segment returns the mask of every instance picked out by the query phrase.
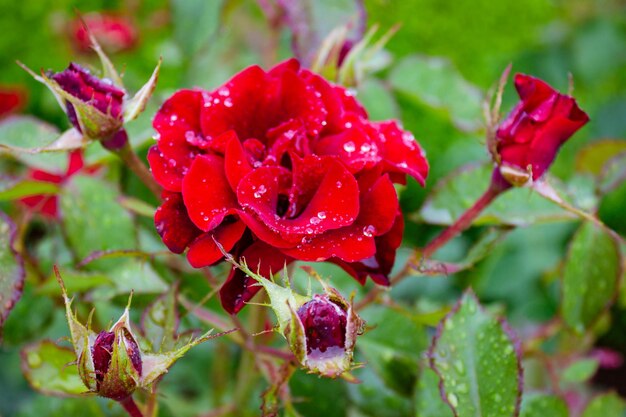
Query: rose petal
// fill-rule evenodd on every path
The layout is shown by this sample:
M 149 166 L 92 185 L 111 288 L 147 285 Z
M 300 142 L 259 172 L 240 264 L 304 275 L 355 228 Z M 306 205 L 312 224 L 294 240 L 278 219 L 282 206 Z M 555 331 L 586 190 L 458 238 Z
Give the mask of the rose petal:
M 402 214 L 399 211 L 393 226 L 388 233 L 375 238 L 376 246 L 376 255 L 356 262 L 346 262 L 337 258 L 330 259 L 330 262 L 337 264 L 339 266 L 363 285 L 369 275 L 376 284 L 386 286 L 390 285 L 389 276 L 395 261 L 397 249 L 401 244 L 404 227 L 404 222 Z
M 315 153 L 319 155 L 333 155 L 338 157 L 348 168 L 353 173 L 359 172 L 365 168 L 371 168 L 381 160 L 380 154 L 377 143 L 369 137 L 367 133 L 358 126 L 356 126 L 337 134 L 327 136 L 315 142 L 314 147 Z
M 292 119 L 302 120 L 308 133 L 314 135 L 318 133 L 326 117 L 326 112 L 322 102 L 312 87 L 308 86 L 288 64 L 279 71 L 267 73 L 257 66 L 250 67 L 238 74 L 222 87 L 216 91 L 205 95 L 202 116 L 202 129 L 207 139 L 211 140 L 226 131 L 233 129 L 241 140 L 256 138 L 265 143 L 267 131 Z
M 240 311 L 245 305 L 261 288 L 254 279 L 250 278 L 238 268 L 233 268 L 229 276 L 220 290 L 220 297 L 222 305 L 227 312 L 234 314 Z M 279 252 L 274 248 L 258 240 L 245 249 L 241 254 L 250 268 L 265 277 L 270 278 L 273 273 L 277 273 L 286 265 L 293 260 Z
M 354 178 L 341 163 L 331 158 L 320 158 L 312 156 L 301 160 L 294 160 L 293 173 L 293 183 L 288 195 L 286 191 L 290 181 L 288 170 L 281 167 L 262 167 L 250 173 L 239 183 L 238 198 L 241 205 L 255 213 L 269 228 L 282 234 L 317 234 L 332 229 L 336 229 L 351 224 L 355 219 L 359 209 L 358 194 L 358 186 Z M 280 194 L 293 196 L 290 209 L 285 213 L 280 212 L 279 199 Z
M 361 189 L 360 205 L 361 209 L 354 224 L 335 230 L 331 230 L 320 235 L 306 236 L 294 247 L 281 249 L 283 252 L 296 259 L 308 261 L 320 261 L 335 257 L 348 262 L 355 262 L 373 256 L 376 251 L 375 237 L 383 234 L 389 231 L 395 222 L 399 204 L 393 185 L 387 175 L 380 177 L 380 168 L 364 173 L 359 179 L 359 185 Z
M 238 185 L 242 178 L 246 176 L 253 168 L 249 162 L 243 147 L 239 139 L 235 136 L 230 139 L 226 147 L 224 159 L 226 176 L 230 185 L 233 190 L 237 190 Z
M 163 156 L 171 166 L 188 168 L 194 158 L 200 151 L 194 144 L 201 132 L 200 125 L 200 113 L 202 106 L 202 92 L 193 90 L 180 90 L 165 102 L 155 116 L 153 122 L 153 126 L 158 133 L 157 140 L 157 145 Z
M 147 159 L 149 163 L 151 171 L 155 179 L 165 190 L 175 192 L 180 192 L 182 188 L 182 181 L 188 168 L 182 165 L 177 164 L 175 159 L 168 159 L 156 145 L 150 148 L 147 155 Z
M 385 171 L 393 173 L 405 173 L 411 175 L 423 186 L 429 171 L 429 167 L 423 151 L 411 133 L 400 128 L 395 121 L 386 121 L 388 122 L 371 123 L 373 130 L 372 134 L 377 138 L 381 156 L 385 164 Z
M 223 258 L 223 254 L 219 247 L 216 245 L 215 241 L 219 242 L 225 251 L 230 251 L 241 238 L 247 226 L 242 222 L 238 220 L 233 222 L 224 222 L 210 232 L 205 233 L 201 235 L 191 243 L 186 257 L 193 268 L 199 268 L 211 265 Z
M 190 220 L 183 202 L 182 197 L 179 193 L 166 193 L 164 195 L 165 199 L 163 203 L 156 211 L 154 220 L 156 229 L 168 249 L 175 253 L 182 253 L 185 249 L 201 232 Z
M 182 193 L 184 202 L 191 220 L 199 228 L 204 231 L 210 231 L 219 225 L 226 215 L 235 213 L 238 205 L 234 194 L 226 177 L 223 158 L 215 155 L 200 155 L 195 158 L 182 182 Z
M 327 231 L 326 233 L 312 237 L 308 236 L 303 237 L 301 243 L 291 248 L 285 248 L 281 249 L 283 253 L 298 260 L 309 261 L 323 261 L 333 257 L 339 258 L 348 262 L 358 261 L 368 257 L 373 256 L 376 250 L 375 241 L 373 237 L 364 235 L 363 230 L 356 227 L 345 227 L 340 229 Z

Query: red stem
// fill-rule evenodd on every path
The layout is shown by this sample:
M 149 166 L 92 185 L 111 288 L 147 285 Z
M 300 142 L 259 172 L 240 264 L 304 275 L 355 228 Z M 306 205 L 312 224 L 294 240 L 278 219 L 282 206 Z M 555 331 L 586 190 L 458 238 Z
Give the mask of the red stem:
M 142 413 L 139 409 L 132 396 L 128 396 L 126 399 L 119 401 L 119 402 L 129 415 L 129 416 L 134 417 L 144 417 Z
M 428 258 L 455 236 L 467 229 L 478 216 L 497 196 L 501 194 L 503 190 L 490 186 L 480 198 L 451 225 L 447 228 L 424 248 L 421 254 L 422 258 Z

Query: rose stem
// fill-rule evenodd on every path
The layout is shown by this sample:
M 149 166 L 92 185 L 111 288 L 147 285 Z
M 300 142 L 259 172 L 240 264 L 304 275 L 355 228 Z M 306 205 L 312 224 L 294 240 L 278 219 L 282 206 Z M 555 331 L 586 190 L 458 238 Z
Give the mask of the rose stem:
M 130 169 L 150 190 L 159 200 L 161 197 L 161 187 L 156 182 L 148 169 L 131 148 L 129 143 L 125 143 L 123 147 L 117 150 L 111 151 L 116 154 Z
M 397 284 L 409 276 L 409 272 L 413 269 L 419 257 L 422 259 L 428 258 L 453 238 L 467 229 L 486 207 L 490 205 L 498 196 L 508 188 L 499 186 L 492 181 L 489 187 L 475 203 L 468 209 L 451 225 L 445 229 L 422 250 L 413 252 L 401 271 L 394 275 L 390 280 L 391 285 Z M 383 290 L 383 287 L 375 287 L 367 294 L 361 302 L 357 303 L 355 308 L 358 310 L 363 308 L 373 302 Z
M 119 402 L 131 417 L 143 417 L 143 415 L 139 409 L 132 396 L 128 396 L 126 399 L 122 400 Z

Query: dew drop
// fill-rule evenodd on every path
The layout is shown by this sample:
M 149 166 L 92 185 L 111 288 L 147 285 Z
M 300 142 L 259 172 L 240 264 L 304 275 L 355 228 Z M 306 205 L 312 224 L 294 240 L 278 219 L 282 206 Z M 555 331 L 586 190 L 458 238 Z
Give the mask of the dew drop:
M 356 149 L 355 143 L 351 141 L 347 141 L 349 142 L 344 143 L 343 148 L 346 152 L 351 153 L 355 151 Z
M 363 235 L 367 237 L 372 237 L 376 232 L 376 228 L 372 225 L 368 225 L 363 228 Z

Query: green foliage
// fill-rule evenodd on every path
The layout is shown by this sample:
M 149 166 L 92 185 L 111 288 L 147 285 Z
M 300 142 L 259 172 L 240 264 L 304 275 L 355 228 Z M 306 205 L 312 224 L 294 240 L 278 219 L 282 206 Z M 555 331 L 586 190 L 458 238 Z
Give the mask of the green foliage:
M 69 348 L 59 346 L 52 342 L 48 341 L 44 341 L 32 345 L 26 346 L 22 352 L 22 366 L 25 376 L 31 385 L 41 392 L 51 395 L 58 395 L 62 396 L 71 395 L 80 395 L 86 393 L 87 389 L 80 378 L 76 364 L 76 356 L 73 350 Z
M 517 416 L 519 410 L 519 404 L 522 393 L 522 374 L 518 349 L 503 324 L 482 309 L 472 292 L 466 292 L 453 311 L 441 324 L 430 351 L 431 365 L 441 379 L 442 390 L 445 400 L 457 415 L 468 416 L 481 415 Z
M 524 397 L 521 410 L 520 417 L 542 417 L 546 416 L 557 417 L 568 417 L 569 413 L 568 412 L 567 406 L 564 400 L 556 396 L 537 394 L 535 395 L 529 395 Z
M 602 312 L 606 310 L 615 298 L 617 291 L 617 286 L 622 273 L 622 260 L 619 248 L 613 238 L 608 231 L 589 222 L 585 222 L 575 235 L 570 245 L 563 272 L 562 309 L 563 318 L 568 326 L 577 331 L 582 332 L 596 321 Z

